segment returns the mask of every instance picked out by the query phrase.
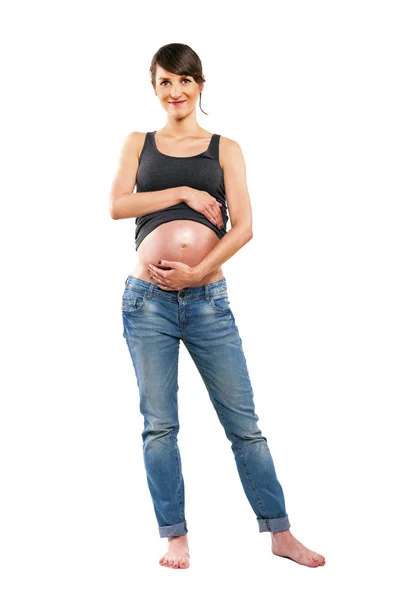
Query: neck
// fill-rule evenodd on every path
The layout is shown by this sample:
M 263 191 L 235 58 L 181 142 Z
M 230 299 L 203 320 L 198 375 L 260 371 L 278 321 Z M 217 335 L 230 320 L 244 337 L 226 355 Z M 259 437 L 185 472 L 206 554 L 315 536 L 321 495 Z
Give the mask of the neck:
M 159 134 L 173 137 L 177 139 L 182 139 L 188 137 L 201 137 L 202 129 L 197 122 L 195 117 L 195 113 L 193 112 L 185 118 L 177 119 L 172 117 L 168 119 L 166 124 L 162 129 L 158 131 Z

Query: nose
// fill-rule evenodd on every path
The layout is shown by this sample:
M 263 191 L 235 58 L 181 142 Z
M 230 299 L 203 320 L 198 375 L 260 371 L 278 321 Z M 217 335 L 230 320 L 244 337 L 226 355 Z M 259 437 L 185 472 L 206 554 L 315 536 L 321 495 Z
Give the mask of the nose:
M 179 85 L 178 84 L 174 84 L 172 83 L 171 91 L 170 94 L 173 99 L 177 99 L 179 98 L 181 94 L 181 90 Z

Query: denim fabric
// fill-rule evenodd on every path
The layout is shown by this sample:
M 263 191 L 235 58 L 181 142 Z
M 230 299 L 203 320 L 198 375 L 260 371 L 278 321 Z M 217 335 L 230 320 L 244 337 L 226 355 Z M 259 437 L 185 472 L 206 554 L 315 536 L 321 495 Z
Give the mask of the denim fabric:
M 129 275 L 126 280 L 122 300 L 123 335 L 127 343 L 135 372 L 139 391 L 140 411 L 144 418 L 144 428 L 142 433 L 144 462 L 148 484 L 158 525 L 160 537 L 180 536 L 188 532 L 185 510 L 184 482 L 177 438 L 179 430 L 178 409 L 178 360 L 180 339 L 185 344 L 203 380 L 218 417 L 230 442 L 242 486 L 257 519 L 259 531 L 277 532 L 289 529 L 290 525 L 286 512 L 283 490 L 277 478 L 273 461 L 266 438 L 258 427 L 251 384 L 240 336 L 230 304 L 225 277 L 211 284 L 175 291 L 162 290 L 155 284 Z

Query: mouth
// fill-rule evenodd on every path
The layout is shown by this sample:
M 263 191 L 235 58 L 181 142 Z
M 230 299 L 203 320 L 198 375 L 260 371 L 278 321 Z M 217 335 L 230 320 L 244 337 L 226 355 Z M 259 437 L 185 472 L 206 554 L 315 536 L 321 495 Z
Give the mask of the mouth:
M 178 105 L 183 103 L 186 101 L 184 100 L 180 101 L 172 102 L 169 102 L 174 105 Z

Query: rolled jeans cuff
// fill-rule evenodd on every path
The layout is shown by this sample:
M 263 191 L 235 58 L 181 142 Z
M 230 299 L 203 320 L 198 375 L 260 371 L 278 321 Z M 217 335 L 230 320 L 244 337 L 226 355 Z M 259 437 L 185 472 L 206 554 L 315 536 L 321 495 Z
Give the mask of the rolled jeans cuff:
M 274 532 L 278 532 L 286 530 L 290 528 L 290 524 L 289 519 L 287 514 L 285 517 L 277 518 L 265 518 L 257 519 L 259 527 L 259 532 L 265 532 L 263 531 Z
M 159 531 L 160 537 L 165 537 L 180 536 L 184 535 L 188 532 L 186 519 L 182 522 L 174 525 L 159 527 Z

